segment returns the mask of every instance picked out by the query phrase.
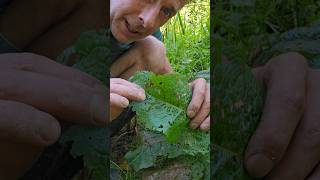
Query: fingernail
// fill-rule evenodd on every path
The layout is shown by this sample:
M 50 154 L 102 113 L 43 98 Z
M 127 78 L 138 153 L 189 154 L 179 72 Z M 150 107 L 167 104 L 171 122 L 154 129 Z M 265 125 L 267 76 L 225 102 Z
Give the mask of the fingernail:
M 121 100 L 121 104 L 123 108 L 124 108 L 128 107 L 129 103 L 129 102 L 126 98 L 122 98 Z
M 210 127 L 210 124 L 206 123 L 203 123 L 200 125 L 200 129 L 204 131 L 208 131 Z
M 251 176 L 258 178 L 261 178 L 267 175 L 272 169 L 274 165 L 273 161 L 269 158 L 263 154 L 259 153 L 260 154 L 255 154 L 250 156 L 247 160 L 246 162 L 247 170 Z
M 50 145 L 55 143 L 58 139 L 60 135 L 61 131 L 61 128 L 59 122 L 54 119 L 54 118 L 49 115 L 43 115 L 44 118 L 46 118 L 41 120 L 46 121 L 45 127 L 40 129 L 39 130 L 39 134 L 41 138 L 46 145 Z
M 191 122 L 190 125 L 191 130 L 192 129 L 196 129 L 198 126 L 198 124 L 196 123 Z
M 139 92 L 138 95 L 142 100 L 145 100 L 146 97 L 144 92 Z
M 95 122 L 100 125 L 106 125 L 107 121 L 107 103 L 106 98 L 96 95 L 94 95 L 91 101 L 91 109 L 92 117 L 94 121 Z

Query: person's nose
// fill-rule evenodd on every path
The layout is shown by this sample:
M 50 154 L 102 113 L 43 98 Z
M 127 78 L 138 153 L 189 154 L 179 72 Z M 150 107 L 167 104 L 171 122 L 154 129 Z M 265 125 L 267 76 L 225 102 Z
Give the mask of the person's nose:
M 153 29 L 154 29 L 157 23 L 158 14 L 159 10 L 156 8 L 146 8 L 145 10 L 141 12 L 138 18 L 139 23 L 140 27 L 144 29 L 144 30 Z

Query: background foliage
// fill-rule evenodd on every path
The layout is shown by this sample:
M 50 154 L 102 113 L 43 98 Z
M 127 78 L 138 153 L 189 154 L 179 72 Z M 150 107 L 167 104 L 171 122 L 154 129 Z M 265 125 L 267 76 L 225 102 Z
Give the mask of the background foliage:
M 166 24 L 161 28 L 164 38 L 164 42 L 166 46 L 167 50 L 167 55 L 174 70 L 179 73 L 193 76 L 197 72 L 203 70 L 208 70 L 210 66 L 210 4 L 210 0 L 195 0 L 188 4 L 174 17 Z

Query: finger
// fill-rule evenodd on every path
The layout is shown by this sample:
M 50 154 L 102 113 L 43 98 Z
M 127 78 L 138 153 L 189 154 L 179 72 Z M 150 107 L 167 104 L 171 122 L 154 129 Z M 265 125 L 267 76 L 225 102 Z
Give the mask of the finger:
M 110 107 L 109 105 L 110 111 L 110 115 L 109 117 L 111 121 L 112 121 L 121 114 L 121 113 L 124 109 L 124 108 L 128 107 L 129 103 L 129 101 L 128 99 L 117 94 L 111 93 L 110 96 Z
M 111 86 L 114 84 L 120 84 L 125 86 L 134 88 L 139 89 L 141 89 L 141 87 L 136 84 L 120 78 L 111 78 L 110 81 Z
M 128 78 L 126 78 L 121 76 L 121 74 L 123 74 L 127 71 L 134 66 L 135 62 L 138 58 L 142 58 L 138 55 L 140 54 L 135 50 L 136 48 L 134 47 L 119 57 L 112 65 L 110 69 L 111 69 L 111 73 L 112 77 L 120 77 L 126 79 Z
M 320 78 L 320 70 L 318 74 L 316 70 L 310 70 L 308 74 L 307 96 L 306 105 L 305 111 L 303 119 L 299 124 L 294 137 L 285 155 L 278 165 L 272 170 L 267 179 L 285 179 L 296 180 L 305 179 L 320 161 L 320 122 L 319 124 L 320 113 L 319 109 L 320 105 L 320 86 L 319 82 Z
M 195 117 L 195 116 L 199 111 L 203 102 L 204 102 L 206 94 L 207 83 L 206 83 L 205 79 L 201 78 L 199 78 L 192 82 L 191 84 L 193 91 L 192 99 L 187 109 L 187 115 L 191 118 Z
M 128 107 L 129 103 L 129 100 L 126 98 L 120 95 L 114 93 L 110 93 L 110 106 L 114 106 L 120 108 L 124 108 Z
M 139 71 L 148 70 L 136 64 L 132 65 L 134 66 L 131 66 L 119 75 L 119 77 L 124 79 L 128 79 L 132 76 L 137 72 Z
M 319 180 L 320 178 L 320 164 L 318 164 L 318 166 L 314 169 L 313 173 L 309 178 L 308 176 L 307 180 Z
M 155 73 L 156 74 L 164 74 L 172 72 L 172 69 L 167 59 L 165 59 L 159 68 L 155 69 L 150 67 L 149 68 L 147 63 L 145 66 L 147 67 L 144 67 L 138 64 L 135 64 L 131 66 L 123 72 L 118 76 L 124 79 L 128 79 L 136 73 L 136 72 L 141 71 L 151 71 Z
M 18 101 L 33 106 L 40 110 L 47 112 L 60 119 L 76 123 L 105 126 L 107 122 L 107 93 L 101 92 L 80 83 L 66 81 L 52 77 L 30 72 L 11 70 L 2 70 L 0 73 L 0 99 Z
M 0 100 L 0 138 L 2 142 L 10 140 L 12 142 L 31 144 L 39 146 L 47 146 L 52 144 L 57 141 L 60 135 L 60 131 L 61 131 L 59 122 L 55 118 L 48 114 L 40 111 L 28 105 L 12 101 Z
M 191 120 L 190 126 L 193 130 L 194 129 L 198 128 L 203 121 L 207 118 L 210 112 L 210 87 L 211 86 L 207 85 L 204 99 L 199 111 L 198 112 L 195 117 Z M 210 122 L 209 120 L 208 122 Z
M 164 62 L 164 64 L 163 69 L 159 71 L 159 75 L 160 74 L 172 73 L 173 71 L 173 70 L 170 63 L 168 59 L 166 58 Z
M 306 90 L 307 65 L 304 57 L 296 53 L 287 53 L 273 59 L 266 65 L 264 75 L 265 84 L 267 88 L 267 92 L 266 96 L 265 105 L 259 126 L 250 141 L 246 151 L 245 160 L 246 168 L 251 175 L 255 177 L 262 177 L 269 173 L 274 166 L 282 157 L 287 148 L 296 127 L 302 115 L 304 108 Z
M 130 100 L 142 101 L 146 98 L 145 91 L 141 88 L 134 88 L 126 86 L 119 84 L 111 84 L 110 88 L 110 92 L 113 93 L 117 94 L 126 98 Z
M 210 128 L 210 116 L 208 117 L 201 123 L 200 128 L 200 129 L 204 131 L 208 131 Z
M 99 89 L 99 90 L 103 91 L 103 86 L 102 82 L 87 74 L 81 71 L 74 68 L 68 67 L 61 64 L 55 62 L 43 56 L 38 55 L 30 53 L 11 53 L 7 54 L 1 54 L 0 56 L 1 62 L 0 66 L 0 70 L 12 69 L 33 72 L 43 74 L 65 80 L 74 81 L 81 83 L 83 83 L 88 86 Z

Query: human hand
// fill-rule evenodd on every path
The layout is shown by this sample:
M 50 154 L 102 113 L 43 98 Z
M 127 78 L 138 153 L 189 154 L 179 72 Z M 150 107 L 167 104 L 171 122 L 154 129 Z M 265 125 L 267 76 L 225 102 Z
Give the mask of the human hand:
M 60 135 L 61 129 L 58 119 L 80 124 L 85 124 L 105 127 L 107 122 L 106 101 L 108 95 L 106 90 L 99 81 L 81 72 L 58 64 L 44 57 L 31 54 L 2 54 L 0 58 L 0 144 L 0 179 L 10 180 L 19 178 L 33 164 L 44 148 L 54 143 Z M 25 1 L 11 0 L 8 8 L 1 12 L 0 19 L 0 33 L 13 44 L 22 51 L 38 53 L 54 59 L 66 48 L 71 46 L 78 38 L 81 33 L 90 30 L 102 28 L 108 24 L 107 2 L 99 0 L 72 0 L 63 2 L 54 0 L 44 1 L 39 0 Z
M 59 119 L 79 124 L 85 124 L 105 127 L 107 123 L 107 114 L 106 110 L 107 100 L 107 89 L 100 81 L 89 75 L 76 69 L 59 64 L 45 57 L 28 53 L 9 53 L 9 54 L 0 54 L 0 93 L 0 99 L 4 100 L 15 101 L 30 105 L 40 110 L 48 113 Z
M 206 80 L 202 78 L 199 78 L 190 83 L 193 91 L 192 99 L 187 109 L 187 114 L 191 120 L 190 124 L 190 128 L 195 129 L 199 127 L 200 127 L 200 129 L 204 131 L 208 131 L 210 128 L 210 86 L 211 85 L 207 84 Z
M 111 78 L 110 81 L 110 118 L 111 122 L 113 120 L 120 115 L 123 110 L 129 105 L 129 100 L 142 101 L 146 98 L 145 92 L 142 88 L 135 84 L 120 78 Z
M 13 53 L 9 54 L 0 54 L 0 137 L 1 141 L 0 146 L 0 179 L 16 179 L 24 173 L 29 168 L 45 147 L 54 143 L 60 135 L 61 131 L 60 125 L 57 119 L 71 122 L 79 124 L 84 124 L 105 127 L 107 123 L 107 109 L 102 107 L 107 107 L 107 91 L 101 82 L 82 72 L 59 64 L 42 56 L 26 53 Z
M 157 74 L 163 74 L 172 72 L 172 70 L 168 60 L 166 56 L 166 50 L 163 43 L 154 37 L 153 36 L 149 36 L 144 39 L 137 41 L 132 48 L 118 59 L 111 67 L 111 73 L 113 77 L 119 77 L 125 79 L 127 79 L 132 76 L 135 72 L 140 71 L 151 71 Z
M 265 66 L 254 69 L 253 71 L 257 79 L 264 83 L 267 90 L 265 105 L 260 123 L 247 148 L 245 159 L 248 172 L 255 177 L 264 177 L 268 180 L 279 179 L 301 180 L 303 179 L 314 180 L 320 178 L 320 140 L 319 136 L 320 124 L 320 114 L 318 109 L 320 104 L 320 71 L 308 68 L 304 57 L 296 53 L 287 53 L 270 60 Z

